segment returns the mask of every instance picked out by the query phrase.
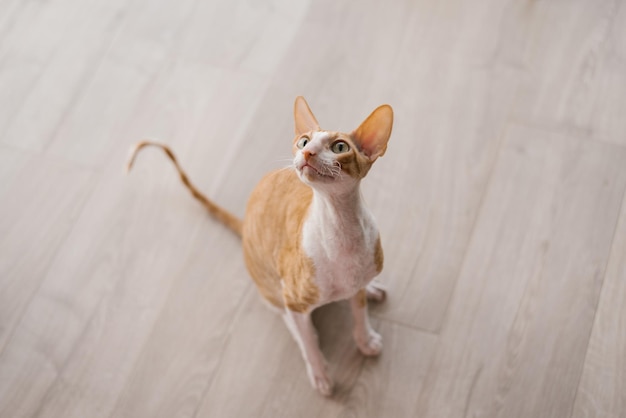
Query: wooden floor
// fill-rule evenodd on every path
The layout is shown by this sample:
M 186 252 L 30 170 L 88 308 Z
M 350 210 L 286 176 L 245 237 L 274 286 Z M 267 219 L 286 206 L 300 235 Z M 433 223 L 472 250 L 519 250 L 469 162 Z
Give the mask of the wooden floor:
M 223 0 L 0 0 L 0 417 L 428 417 L 626 417 L 626 0 L 391 0 L 269 0 L 264 2 Z M 324 129 L 351 130 L 380 103 L 391 103 L 397 119 L 386 156 L 377 162 L 363 185 L 365 198 L 379 222 L 387 262 L 381 279 L 390 288 L 387 303 L 372 310 L 375 326 L 384 335 L 384 351 L 379 359 L 362 359 L 351 340 L 349 308 L 341 303 L 320 309 L 315 318 L 337 387 L 334 398 L 325 399 L 311 390 L 298 349 L 279 316 L 263 306 L 244 268 L 239 240 L 208 216 L 188 194 L 161 152 L 145 151 L 129 177 L 123 171 L 129 145 L 144 137 L 169 143 L 196 184 L 219 203 L 241 216 L 250 192 L 264 172 L 289 164 L 293 128 L 292 107 L 296 95 L 305 95 Z

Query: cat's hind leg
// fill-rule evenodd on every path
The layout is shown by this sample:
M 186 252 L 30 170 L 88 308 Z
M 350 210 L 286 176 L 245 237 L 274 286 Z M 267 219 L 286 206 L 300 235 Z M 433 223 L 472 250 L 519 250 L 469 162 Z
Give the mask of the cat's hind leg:
M 354 322 L 353 336 L 358 347 L 362 354 L 368 356 L 374 356 L 379 355 L 382 349 L 382 337 L 370 326 L 367 308 L 367 303 L 368 295 L 365 288 L 358 291 L 350 300 L 350 304 Z
M 333 383 L 326 370 L 326 362 L 320 349 L 318 343 L 317 333 L 312 322 L 310 313 L 299 313 L 286 308 L 283 317 L 287 326 L 300 348 L 306 364 L 307 373 L 312 386 L 322 394 L 329 397 L 332 393 L 333 387 Z

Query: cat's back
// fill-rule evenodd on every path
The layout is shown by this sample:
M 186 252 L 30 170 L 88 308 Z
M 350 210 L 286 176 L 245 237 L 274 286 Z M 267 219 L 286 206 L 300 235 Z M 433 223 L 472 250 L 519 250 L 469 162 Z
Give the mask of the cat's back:
M 262 178 L 249 197 L 243 224 L 242 241 L 244 256 L 248 270 L 258 286 L 263 296 L 276 306 L 282 306 L 280 278 L 280 270 L 285 266 L 279 266 L 281 258 L 286 256 L 292 258 L 302 254 L 301 244 L 302 240 L 302 226 L 310 207 L 313 195 L 311 188 L 302 183 L 293 169 L 283 169 L 271 172 Z

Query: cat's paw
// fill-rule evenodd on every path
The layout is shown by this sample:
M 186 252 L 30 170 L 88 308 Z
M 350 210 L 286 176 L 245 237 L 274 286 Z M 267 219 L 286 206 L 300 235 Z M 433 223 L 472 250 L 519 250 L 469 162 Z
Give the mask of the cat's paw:
M 333 392 L 333 383 L 331 379 L 327 377 L 316 377 L 315 380 L 314 387 L 318 392 L 324 396 L 331 396 Z
M 382 336 L 373 330 L 369 330 L 368 334 L 361 336 L 355 335 L 355 340 L 358 347 L 361 353 L 366 356 L 378 356 L 381 352 L 383 347 Z
M 321 370 L 315 371 L 312 367 L 307 367 L 307 371 L 309 379 L 314 389 L 324 396 L 331 396 L 333 392 L 333 387 L 334 385 L 332 379 L 328 375 L 325 370 Z
M 366 293 L 368 301 L 379 302 L 383 302 L 386 298 L 387 291 L 380 283 L 374 282 L 370 282 L 366 287 Z

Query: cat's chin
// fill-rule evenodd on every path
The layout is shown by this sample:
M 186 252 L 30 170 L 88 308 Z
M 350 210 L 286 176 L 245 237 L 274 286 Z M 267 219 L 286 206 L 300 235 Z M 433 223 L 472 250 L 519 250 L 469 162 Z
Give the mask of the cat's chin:
M 306 164 L 301 167 L 297 169 L 298 174 L 300 179 L 308 183 L 323 182 L 327 183 L 335 181 L 335 177 L 328 175 L 323 174 L 309 164 Z

